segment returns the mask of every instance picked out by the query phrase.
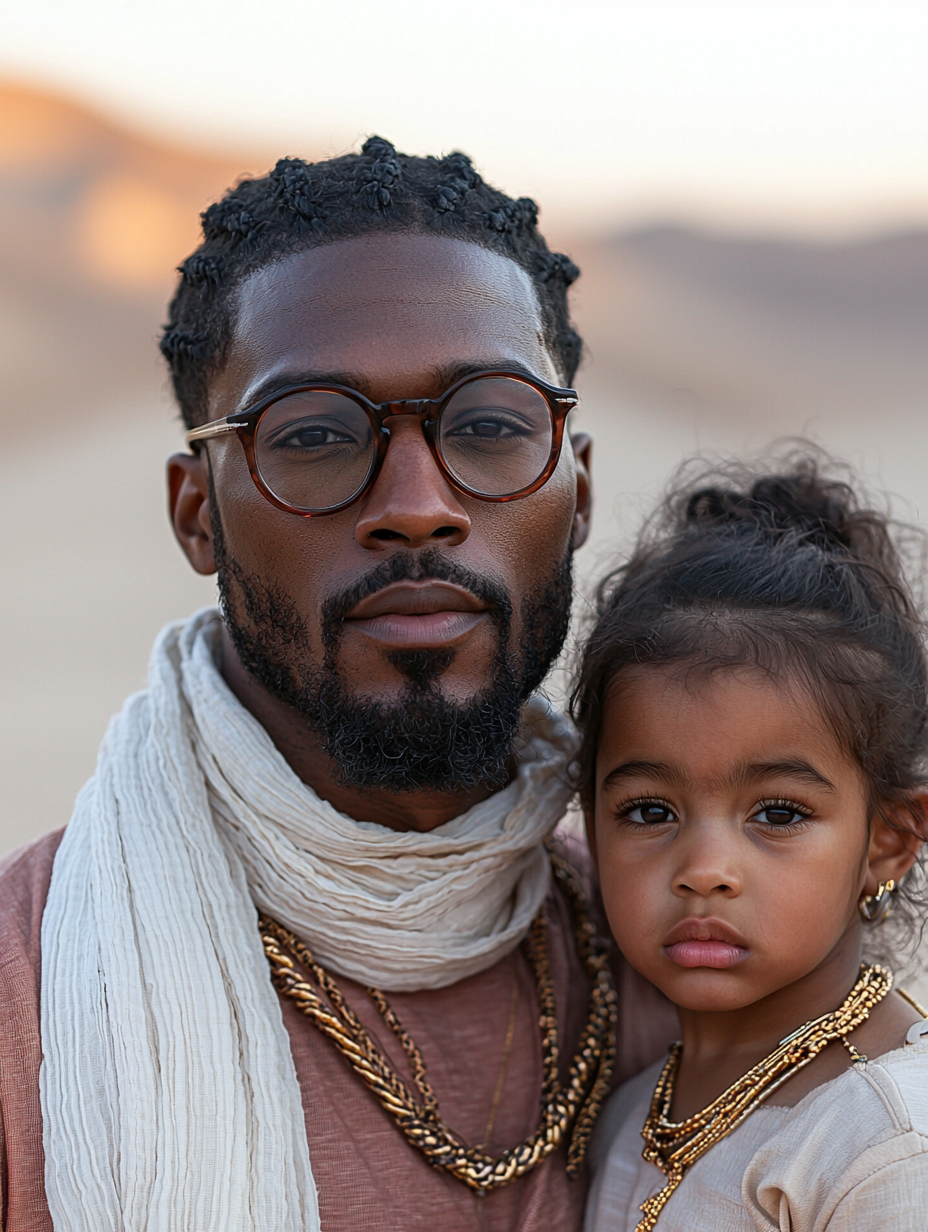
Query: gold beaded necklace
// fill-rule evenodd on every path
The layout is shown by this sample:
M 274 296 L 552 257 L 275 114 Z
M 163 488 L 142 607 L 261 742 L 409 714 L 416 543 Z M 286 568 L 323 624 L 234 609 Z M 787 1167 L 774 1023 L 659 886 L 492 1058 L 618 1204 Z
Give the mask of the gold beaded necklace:
M 658 1166 L 668 1179 L 664 1187 L 641 1205 L 642 1217 L 635 1232 L 650 1232 L 656 1226 L 660 1212 L 691 1166 L 717 1143 L 738 1127 L 753 1110 L 792 1076 L 812 1061 L 832 1040 L 841 1039 L 855 1063 L 867 1061 L 845 1037 L 868 1018 L 873 1008 L 892 989 L 893 975 L 887 968 L 863 964 L 857 981 L 842 1005 L 835 1011 L 808 1022 L 784 1038 L 776 1048 L 704 1109 L 681 1122 L 670 1121 L 674 1086 L 682 1049 L 680 1041 L 674 1044 L 655 1087 L 648 1116 L 641 1134 L 645 1142 L 642 1158 Z
M 274 984 L 337 1048 L 373 1093 L 412 1146 L 421 1151 L 432 1166 L 447 1172 L 480 1194 L 489 1192 L 528 1172 L 569 1138 L 567 1171 L 574 1176 L 583 1163 L 592 1128 L 604 1099 L 610 1091 L 615 1052 L 616 996 L 605 948 L 593 922 L 578 877 L 568 864 L 549 849 L 553 873 L 571 908 L 578 955 L 592 984 L 587 1019 L 564 1086 L 559 1079 L 559 1031 L 547 941 L 547 915 L 543 904 L 522 947 L 534 974 L 538 999 L 543 1065 L 540 1125 L 531 1137 L 495 1158 L 479 1146 L 469 1146 L 442 1121 L 438 1103 L 428 1081 L 424 1058 L 380 990 L 371 987 L 365 990 L 406 1055 L 419 1098 L 414 1098 L 383 1052 L 377 1046 L 347 1003 L 334 978 L 315 960 L 309 948 L 269 916 L 260 915 L 260 931 Z

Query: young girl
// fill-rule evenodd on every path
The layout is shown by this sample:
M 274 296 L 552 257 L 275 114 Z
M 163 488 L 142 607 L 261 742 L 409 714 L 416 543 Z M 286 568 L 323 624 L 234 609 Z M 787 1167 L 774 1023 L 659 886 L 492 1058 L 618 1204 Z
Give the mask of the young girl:
M 884 966 L 873 963 L 874 942 L 900 953 L 902 923 L 914 939 L 916 858 L 927 828 L 928 678 L 922 628 L 885 518 L 860 508 L 850 488 L 823 478 L 808 459 L 775 475 L 680 490 L 624 568 L 602 588 L 598 622 L 585 651 L 573 708 L 582 731 L 581 790 L 609 922 L 624 956 L 678 1007 L 683 1038 L 666 1059 L 618 1089 L 604 1111 L 594 1147 L 586 1232 L 729 1232 L 758 1229 L 797 1232 L 924 1232 L 928 1225 L 928 1021 Z

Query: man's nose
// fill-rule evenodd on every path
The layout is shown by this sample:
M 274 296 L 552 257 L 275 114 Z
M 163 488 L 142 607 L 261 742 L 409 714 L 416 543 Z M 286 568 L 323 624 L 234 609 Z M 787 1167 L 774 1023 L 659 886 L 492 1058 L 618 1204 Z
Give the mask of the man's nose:
M 355 539 L 361 546 L 380 551 L 390 542 L 399 541 L 409 547 L 418 547 L 438 541 L 448 545 L 461 544 L 471 531 L 470 519 L 454 491 L 438 467 L 427 443 L 418 417 L 393 419 L 390 440 L 383 465 L 374 485 L 363 500 L 355 531 Z

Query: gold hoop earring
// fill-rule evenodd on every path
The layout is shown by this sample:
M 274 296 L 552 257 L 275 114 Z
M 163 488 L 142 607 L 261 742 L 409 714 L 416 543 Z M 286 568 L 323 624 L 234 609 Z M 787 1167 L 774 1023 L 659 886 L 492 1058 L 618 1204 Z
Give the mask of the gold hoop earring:
M 897 885 L 892 878 L 885 882 L 880 881 L 876 895 L 865 895 L 859 900 L 858 909 L 865 923 L 870 924 L 876 924 L 882 922 L 888 915 L 892 906 L 892 896 Z

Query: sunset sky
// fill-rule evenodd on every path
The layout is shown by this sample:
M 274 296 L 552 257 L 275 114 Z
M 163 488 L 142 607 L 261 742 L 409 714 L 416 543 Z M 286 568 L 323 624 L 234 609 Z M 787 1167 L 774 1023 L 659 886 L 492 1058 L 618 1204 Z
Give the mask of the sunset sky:
M 350 149 L 364 133 L 379 132 L 413 153 L 465 148 L 490 177 L 511 191 L 539 196 L 551 218 L 626 223 L 657 215 L 757 227 L 841 230 L 928 222 L 928 4 L 923 0 L 597 0 L 464 0 L 334 0 L 281 0 L 262 5 L 250 0 L 80 0 L 35 0 L 5 5 L 0 20 L 0 74 L 73 92 L 128 121 L 185 141 L 291 153 Z

